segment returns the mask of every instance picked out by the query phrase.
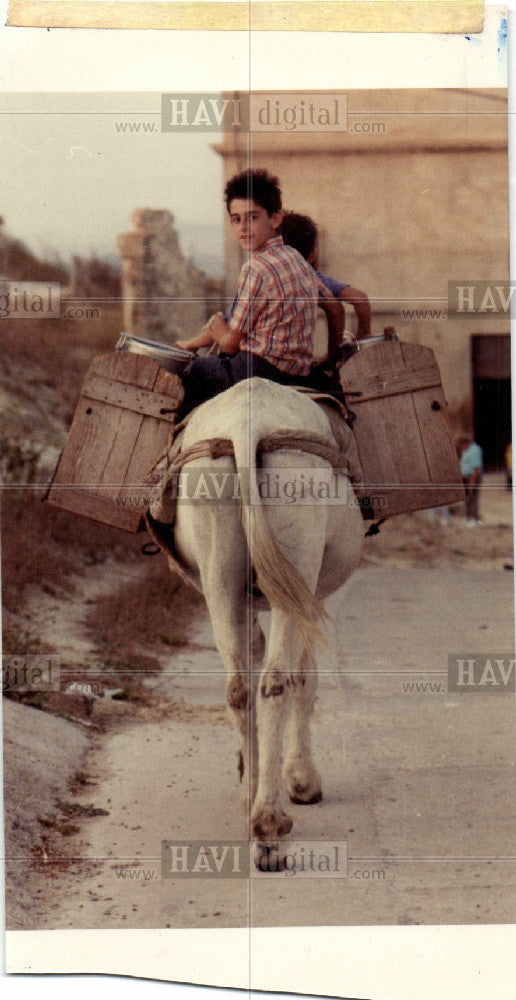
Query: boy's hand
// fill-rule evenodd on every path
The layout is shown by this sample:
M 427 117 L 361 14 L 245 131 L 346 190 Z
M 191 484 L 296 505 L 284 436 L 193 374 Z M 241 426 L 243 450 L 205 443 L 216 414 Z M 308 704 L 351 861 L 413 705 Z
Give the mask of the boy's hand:
M 218 342 L 218 338 L 224 336 L 227 332 L 227 325 L 220 311 L 212 316 L 206 326 L 215 341 Z
M 189 340 L 177 341 L 177 346 L 185 350 L 194 351 L 201 347 L 205 347 L 217 344 L 225 351 L 229 353 L 233 353 L 237 350 L 241 337 L 240 333 L 231 329 L 224 319 L 222 313 L 215 313 L 205 325 L 198 336 Z
M 216 316 L 222 315 L 221 313 L 217 313 L 212 315 L 202 328 L 202 334 L 207 334 L 211 333 L 212 325 L 214 320 Z
M 225 353 L 232 354 L 237 351 L 242 335 L 241 333 L 232 329 L 225 320 L 222 313 L 219 312 L 213 315 L 204 329 L 208 330 L 211 338 Z
M 177 346 L 185 350 L 194 351 L 202 347 L 207 347 L 212 345 L 215 341 L 212 330 L 213 321 L 216 317 L 212 316 L 208 322 L 204 326 L 199 334 L 195 337 L 188 340 L 176 341 Z

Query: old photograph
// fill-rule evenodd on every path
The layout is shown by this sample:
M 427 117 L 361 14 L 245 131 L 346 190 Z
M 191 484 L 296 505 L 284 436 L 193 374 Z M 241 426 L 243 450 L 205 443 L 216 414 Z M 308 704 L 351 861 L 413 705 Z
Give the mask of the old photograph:
M 498 88 L 1 95 L 12 180 L 1 206 L 0 261 L 3 664 L 7 926 L 9 930 L 310 927 L 505 924 L 515 919 L 510 827 L 514 656 L 507 90 Z

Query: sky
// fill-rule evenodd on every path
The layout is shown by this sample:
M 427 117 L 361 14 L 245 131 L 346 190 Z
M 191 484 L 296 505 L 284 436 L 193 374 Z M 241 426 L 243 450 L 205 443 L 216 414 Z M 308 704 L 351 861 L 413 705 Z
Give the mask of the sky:
M 72 253 L 106 255 L 117 254 L 117 235 L 132 230 L 131 215 L 135 207 L 166 208 L 174 215 L 183 250 L 215 274 L 223 272 L 222 249 L 222 160 L 210 147 L 220 137 L 213 133 L 190 134 L 162 133 L 160 123 L 160 94 L 103 95 L 99 94 L 30 95 L 0 96 L 3 156 L 9 167 L 0 178 L 0 214 L 4 217 L 5 231 L 27 244 L 35 253 L 68 258 Z

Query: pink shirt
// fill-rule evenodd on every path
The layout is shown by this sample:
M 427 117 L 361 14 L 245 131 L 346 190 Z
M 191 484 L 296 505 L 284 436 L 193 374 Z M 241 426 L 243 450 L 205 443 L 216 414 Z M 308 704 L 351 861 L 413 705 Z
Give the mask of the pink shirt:
M 284 244 L 282 237 L 278 236 L 271 239 L 246 262 L 241 269 L 237 293 L 229 320 L 230 328 L 243 334 L 238 348 L 261 356 L 284 372 L 294 375 L 308 375 L 313 359 L 313 344 L 318 298 L 333 298 L 332 294 L 320 280 L 313 269 L 295 249 Z

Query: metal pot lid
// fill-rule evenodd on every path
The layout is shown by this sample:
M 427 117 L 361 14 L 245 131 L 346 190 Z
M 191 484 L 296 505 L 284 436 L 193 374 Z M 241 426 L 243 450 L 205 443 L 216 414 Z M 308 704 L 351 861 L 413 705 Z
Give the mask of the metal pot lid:
M 175 345 L 158 342 L 143 338 L 137 338 L 122 332 L 116 345 L 116 350 L 126 350 L 144 354 L 153 355 L 165 356 L 175 360 L 189 361 L 195 356 L 193 352 L 187 351 Z

